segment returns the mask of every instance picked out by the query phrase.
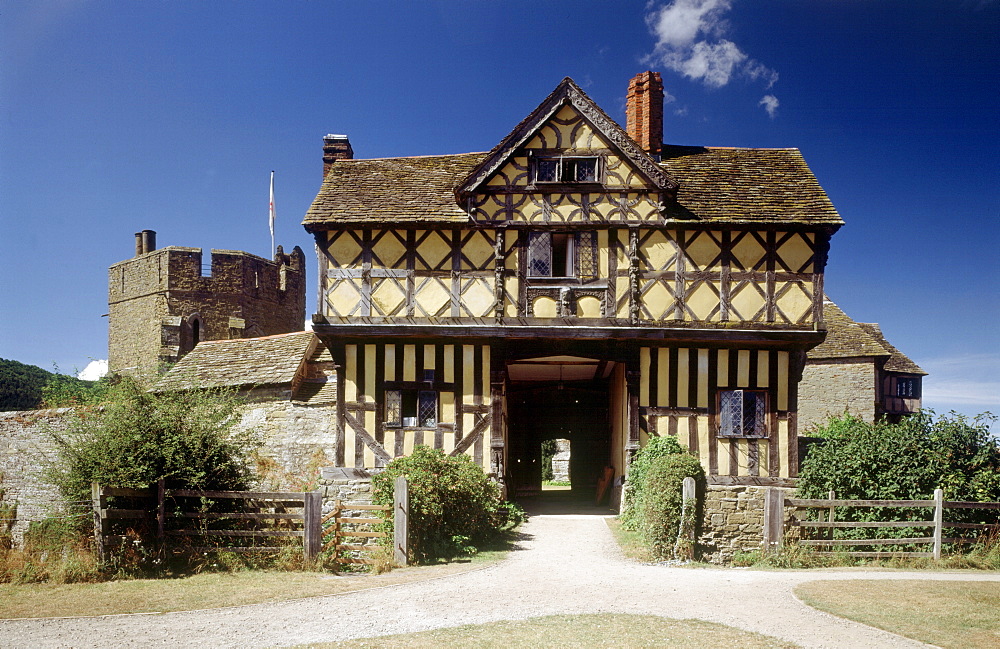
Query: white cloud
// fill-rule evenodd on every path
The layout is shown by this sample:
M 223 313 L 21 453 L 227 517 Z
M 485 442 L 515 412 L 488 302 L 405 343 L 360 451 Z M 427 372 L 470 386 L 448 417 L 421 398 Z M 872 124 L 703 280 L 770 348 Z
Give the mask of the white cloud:
M 779 100 L 773 95 L 768 94 L 761 99 L 758 105 L 762 105 L 768 114 L 772 119 L 775 117 L 779 104 Z
M 709 87 L 717 88 L 725 86 L 735 77 L 743 77 L 752 81 L 763 81 L 769 90 L 779 78 L 776 71 L 751 58 L 733 42 L 722 37 L 729 27 L 723 16 L 732 6 L 731 0 L 674 0 L 647 14 L 646 20 L 650 30 L 657 40 L 652 53 L 643 60 L 648 63 L 658 63 L 695 81 L 699 81 Z
M 91 360 L 89 364 L 81 371 L 77 374 L 77 378 L 82 380 L 93 381 L 97 380 L 104 376 L 108 373 L 108 362 L 105 358 L 98 360 Z
M 1000 354 L 965 354 L 956 356 L 919 359 L 918 364 L 929 373 L 923 380 L 923 402 L 926 407 L 942 410 L 952 404 L 987 409 L 1000 412 Z

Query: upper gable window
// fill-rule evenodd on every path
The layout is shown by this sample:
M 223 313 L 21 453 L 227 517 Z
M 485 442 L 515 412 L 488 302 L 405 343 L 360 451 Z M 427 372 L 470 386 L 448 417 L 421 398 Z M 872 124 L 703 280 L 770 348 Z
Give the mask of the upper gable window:
M 598 183 L 599 163 L 599 158 L 595 156 L 554 156 L 535 158 L 534 179 L 535 183 Z

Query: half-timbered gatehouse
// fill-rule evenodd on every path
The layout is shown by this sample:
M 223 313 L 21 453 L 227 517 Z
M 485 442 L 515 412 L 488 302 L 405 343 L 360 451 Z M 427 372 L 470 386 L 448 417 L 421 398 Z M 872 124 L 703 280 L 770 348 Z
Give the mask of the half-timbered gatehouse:
M 489 153 L 356 160 L 344 136 L 325 139 L 325 178 L 302 224 L 316 237 L 320 291 L 313 325 L 337 366 L 336 464 L 374 469 L 422 443 L 471 458 L 516 493 L 539 488 L 541 440 L 570 439 L 573 486 L 593 484 L 607 465 L 622 477 L 633 455 L 650 436 L 672 435 L 701 459 L 713 484 L 780 484 L 797 475 L 797 386 L 807 350 L 823 340 L 823 276 L 830 238 L 843 222 L 797 150 L 678 146 L 662 144 L 662 85 L 658 73 L 644 73 L 631 80 L 624 130 L 567 77 Z

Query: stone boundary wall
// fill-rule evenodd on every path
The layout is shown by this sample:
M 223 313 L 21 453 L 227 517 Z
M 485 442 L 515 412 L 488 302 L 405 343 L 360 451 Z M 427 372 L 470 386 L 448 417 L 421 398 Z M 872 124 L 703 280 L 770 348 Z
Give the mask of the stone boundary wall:
M 19 545 L 30 521 L 41 520 L 50 516 L 67 514 L 57 488 L 46 480 L 44 473 L 56 455 L 56 445 L 50 433 L 66 430 L 67 416 L 73 412 L 70 408 L 28 411 L 12 411 L 0 412 L 0 472 L 2 479 L 0 486 L 5 492 L 3 502 L 17 504 L 17 520 L 12 529 L 14 543 Z
M 4 503 L 17 502 L 17 520 L 12 531 L 15 544 L 19 545 L 30 522 L 67 513 L 57 488 L 45 480 L 45 468 L 56 458 L 56 445 L 50 434 L 66 429 L 67 421 L 74 411 L 68 408 L 43 410 L 0 412 L 0 473 L 3 477 L 0 487 L 5 490 Z M 336 409 L 333 405 L 314 406 L 288 401 L 276 401 L 246 405 L 238 427 L 257 429 L 263 443 L 261 455 L 272 459 L 274 474 L 266 477 L 272 491 L 288 489 L 294 483 L 307 479 L 310 472 L 331 463 L 334 443 Z M 354 485 L 349 485 L 344 494 L 353 493 Z M 356 493 L 368 492 L 359 486 Z
M 730 486 L 708 485 L 704 498 L 702 523 L 698 538 L 698 546 L 702 559 L 717 564 L 729 564 L 736 554 L 763 551 L 764 516 L 765 494 L 768 487 L 758 486 Z M 786 524 L 793 510 L 785 507 L 785 520 Z M 789 497 L 795 489 L 779 488 Z

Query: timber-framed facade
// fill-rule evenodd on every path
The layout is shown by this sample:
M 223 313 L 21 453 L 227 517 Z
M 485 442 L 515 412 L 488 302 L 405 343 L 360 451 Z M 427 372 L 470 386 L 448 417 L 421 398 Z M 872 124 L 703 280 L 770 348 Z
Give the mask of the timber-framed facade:
M 607 465 L 622 477 L 633 455 L 649 436 L 672 435 L 701 459 L 713 484 L 783 484 L 797 475 L 797 385 L 807 350 L 823 340 L 823 276 L 831 236 L 843 223 L 796 149 L 729 149 L 662 145 L 662 134 L 642 130 L 662 117 L 619 127 L 568 77 L 489 153 L 363 160 L 330 155 L 324 182 L 303 223 L 316 239 L 320 280 L 314 327 L 337 365 L 337 464 L 374 469 L 424 443 L 454 454 L 466 454 L 515 493 L 540 486 L 539 448 L 543 438 L 571 439 L 573 487 L 592 485 Z M 630 86 L 628 115 L 662 109 L 662 85 L 655 73 L 642 73 Z

